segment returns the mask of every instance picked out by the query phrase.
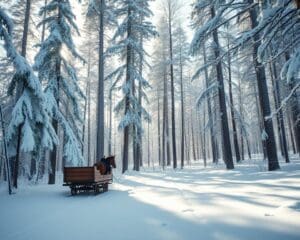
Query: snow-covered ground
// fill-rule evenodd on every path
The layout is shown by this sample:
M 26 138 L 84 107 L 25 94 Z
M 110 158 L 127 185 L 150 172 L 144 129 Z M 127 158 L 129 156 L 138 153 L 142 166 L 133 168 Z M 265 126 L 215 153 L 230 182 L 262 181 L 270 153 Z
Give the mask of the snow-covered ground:
M 0 192 L 0 240 L 92 240 L 96 239 L 123 240 L 153 240 L 157 239 L 168 240 L 198 240 L 257 239 L 300 239 L 300 161 L 293 160 L 294 163 L 288 165 L 282 164 L 281 171 L 271 172 L 262 171 L 262 164 L 248 162 L 237 166 L 235 170 L 229 171 L 211 166 L 205 169 L 195 163 L 183 170 L 168 170 L 164 172 L 157 169 L 153 171 L 149 169 L 138 173 L 131 172 L 123 176 L 117 175 L 108 192 L 96 196 L 92 194 L 83 194 L 75 196 L 70 196 L 69 189 L 58 184 L 54 186 L 43 184 L 35 186 L 24 185 L 12 196 L 7 195 L 2 184 Z

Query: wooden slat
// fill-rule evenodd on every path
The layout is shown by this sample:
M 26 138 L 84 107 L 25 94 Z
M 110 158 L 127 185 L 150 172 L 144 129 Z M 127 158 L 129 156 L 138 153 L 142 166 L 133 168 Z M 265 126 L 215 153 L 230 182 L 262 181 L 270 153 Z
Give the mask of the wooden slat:
M 112 180 L 112 174 L 105 175 L 101 175 L 99 171 L 98 171 L 96 167 L 65 167 L 64 170 L 64 182 L 69 183 L 89 183 L 93 182 L 98 183 L 104 183 L 108 182 Z

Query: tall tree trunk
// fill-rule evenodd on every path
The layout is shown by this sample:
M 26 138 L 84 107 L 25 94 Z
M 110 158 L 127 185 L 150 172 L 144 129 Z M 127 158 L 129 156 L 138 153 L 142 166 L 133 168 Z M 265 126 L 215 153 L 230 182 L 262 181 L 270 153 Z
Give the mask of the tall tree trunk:
M 190 115 L 191 121 L 190 120 L 191 126 L 191 130 L 192 144 L 193 160 L 196 160 L 197 156 L 196 156 L 195 141 L 194 131 L 193 120 L 193 115 L 191 110 L 191 117 Z M 191 107 L 191 102 L 190 105 Z
M 30 16 L 31 0 L 27 0 L 26 3 L 25 13 L 23 29 L 22 44 L 21 52 L 21 56 L 26 57 L 27 43 L 28 36 L 29 22 Z M 20 125 L 18 128 L 17 140 L 16 153 L 14 165 L 13 180 L 13 187 L 17 188 L 18 186 L 18 179 L 20 160 L 20 155 L 21 139 L 22 129 L 23 125 Z M 17 89 L 16 102 L 17 102 L 21 95 L 23 91 L 23 84 L 18 83 Z
M 163 109 L 163 161 L 164 165 L 166 163 L 168 167 L 170 164 L 170 151 L 169 134 L 169 130 L 168 103 L 168 87 L 167 80 L 166 69 L 164 69 L 164 84 Z M 165 161 L 165 156 L 166 156 L 166 160 L 168 161 Z M 165 152 L 164 151 L 166 151 L 166 155 Z
M 48 177 L 48 184 L 55 184 L 56 174 L 57 154 L 57 147 L 55 144 L 51 152 L 50 153 L 50 171 Z M 57 56 L 56 63 L 56 70 L 57 85 L 57 89 L 56 96 L 55 96 L 58 108 L 59 108 L 60 99 L 59 97 L 60 93 L 60 89 L 61 71 L 61 60 L 60 56 Z M 53 127 L 56 134 L 58 133 L 58 121 L 54 119 L 53 122 Z M 58 16 L 60 20 L 60 18 L 61 14 L 59 11 Z M 60 52 L 59 50 L 58 53 Z
M 208 116 L 208 120 L 210 124 L 210 136 L 211 148 L 212 152 L 213 162 L 217 162 L 217 157 L 215 149 L 216 148 L 215 143 L 215 139 L 213 129 L 213 124 L 212 107 L 211 103 L 210 94 L 207 98 L 207 106 Z M 205 84 L 207 89 L 209 86 L 209 82 L 208 71 L 206 67 L 205 70 Z M 206 52 L 205 44 L 203 47 L 203 51 L 204 65 L 208 64 L 207 63 L 207 59 Z
M 137 146 L 136 145 L 137 157 L 137 161 L 140 167 L 141 166 L 143 166 L 142 146 L 142 130 L 143 129 L 138 129 L 137 135 L 138 139 Z M 138 88 L 138 100 L 139 106 L 142 106 L 142 85 L 141 81 L 139 81 Z M 139 64 L 139 70 L 140 76 L 143 76 L 143 60 L 141 57 Z M 139 41 L 141 46 L 142 49 L 143 47 L 143 37 L 142 32 L 139 37 Z M 142 128 L 142 113 L 143 112 L 139 111 L 139 119 L 141 128 Z M 142 24 L 143 20 L 143 16 L 141 13 L 140 20 L 140 24 Z M 143 3 L 141 3 L 142 8 L 143 7 Z M 139 166 L 138 168 L 139 171 Z
M 88 51 L 88 55 L 87 72 L 87 77 L 86 88 L 85 95 L 86 95 L 84 107 L 84 117 L 83 121 L 82 138 L 82 145 L 83 143 L 82 150 L 82 154 L 84 157 L 84 151 L 86 130 L 86 126 L 87 112 L 87 108 L 89 103 L 88 102 L 88 97 L 87 97 L 89 93 L 90 85 L 90 60 L 91 62 L 90 53 L 91 55 L 90 47 L 89 47 Z
M 147 138 L 148 136 L 147 145 L 148 159 L 148 169 L 150 166 L 150 130 L 149 126 L 150 124 L 148 120 L 147 124 L 148 128 L 148 132 L 147 136 L 148 134 Z
M 108 153 L 110 157 L 112 154 L 112 89 L 110 89 L 109 92 L 109 132 L 108 149 Z M 111 85 L 112 87 L 112 84 Z
M 158 115 L 157 119 L 158 135 L 158 157 L 160 167 L 162 164 L 161 159 L 162 161 L 161 156 L 161 135 L 160 118 L 160 101 L 159 96 L 160 98 L 159 92 L 159 88 L 157 88 L 157 109 Z
M 266 147 L 268 162 L 268 167 L 269 171 L 280 169 L 278 161 L 275 139 L 272 120 L 266 120 L 266 117 L 270 115 L 271 112 L 270 107 L 267 84 L 264 66 L 258 61 L 257 54 L 258 48 L 260 44 L 260 40 L 258 35 L 254 35 L 253 58 L 256 74 L 258 89 L 259 100 L 262 112 L 263 118 L 264 131 L 266 134 Z M 258 25 L 256 8 L 252 8 L 248 11 L 250 11 L 250 17 L 251 25 L 252 29 Z M 253 4 L 253 0 L 248 0 L 248 4 Z
M 180 83 L 181 101 L 181 168 L 185 167 L 184 166 L 184 159 L 185 143 L 184 139 L 185 133 L 184 122 L 185 124 L 184 111 L 184 104 L 183 87 L 183 71 L 182 54 L 182 48 L 180 48 Z
M 232 126 L 233 132 L 234 150 L 235 148 L 236 161 L 239 162 L 241 160 L 239 148 L 237 131 L 236 124 L 235 114 L 234 110 L 234 106 L 232 90 L 232 85 L 231 66 L 231 60 L 230 51 L 228 51 L 228 73 L 229 91 L 230 107 Z M 228 50 L 229 48 L 229 39 L 228 41 Z
M 124 142 L 123 151 L 122 169 L 122 173 L 123 173 L 128 170 L 128 161 L 129 135 L 129 131 L 130 127 L 128 124 L 124 129 L 124 139 L 123 144 Z M 133 83 L 131 77 L 131 73 L 130 68 L 132 63 L 133 65 L 133 61 L 132 50 L 131 45 L 127 45 L 126 70 L 126 85 L 130 86 L 135 83 Z M 126 93 L 125 98 L 125 111 L 124 115 L 126 116 L 130 106 L 130 102 L 129 95 L 130 94 Z M 127 35 L 129 39 L 132 35 L 131 17 L 129 18 L 127 26 Z M 128 9 L 128 16 L 131 16 L 132 11 L 130 7 Z
M 91 158 L 91 85 L 89 82 L 88 95 L 87 94 L 88 102 L 88 131 L 87 136 L 88 134 L 87 143 L 87 154 L 88 162 L 88 166 L 92 166 L 93 164 Z
M 284 118 L 282 110 L 280 109 L 278 114 L 277 116 L 279 128 L 278 127 L 280 140 L 281 144 L 282 154 L 285 158 L 287 164 L 288 163 L 290 162 L 289 157 L 287 144 L 285 128 L 284 123 Z M 270 63 L 270 73 L 273 87 L 274 91 L 275 107 L 277 110 L 281 105 L 281 96 L 279 84 L 278 80 L 278 76 L 275 62 L 273 61 L 274 62 Z
M 6 133 L 5 131 L 4 120 L 3 118 L 2 107 L 0 103 L 0 117 L 2 129 L 2 133 L 4 149 L 5 167 L 6 177 L 8 184 L 8 190 L 9 194 L 12 194 L 11 184 L 10 177 L 10 170 L 8 154 L 7 149 Z
M 98 92 L 97 113 L 97 133 L 96 160 L 99 161 L 104 155 L 104 12 L 105 4 L 104 0 L 100 0 L 99 13 L 99 48 L 98 69 Z
M 297 93 L 295 92 L 294 92 L 291 98 L 291 110 L 293 123 L 293 127 L 295 139 L 295 143 L 297 151 L 300 155 L 300 119 L 299 121 L 300 115 L 300 110 Z M 294 79 L 288 83 L 289 87 L 289 89 L 292 91 L 294 89 L 295 85 L 295 81 Z M 285 56 L 285 57 L 287 61 L 290 57 L 288 53 L 286 53 Z
M 294 135 L 293 130 L 292 118 L 291 107 L 289 107 L 288 111 L 288 115 L 287 117 L 289 132 L 291 144 L 293 153 L 296 154 L 297 150 L 296 152 L 296 147 Z
M 169 44 L 170 64 L 170 68 L 171 88 L 171 110 L 172 130 L 172 142 L 173 162 L 173 167 L 174 169 L 177 168 L 177 159 L 176 140 L 176 131 L 175 126 L 176 128 L 175 121 L 175 100 L 174 93 L 175 95 L 174 82 L 174 78 L 173 59 L 173 53 L 172 24 L 172 20 L 171 11 L 172 11 L 171 7 L 171 3 L 169 0 L 168 5 L 168 22 L 169 40 Z
M 261 107 L 260 107 L 258 98 L 257 94 L 258 90 L 257 89 L 257 85 L 255 85 L 253 84 L 255 95 L 255 101 L 257 112 L 258 117 L 257 119 L 260 132 L 259 136 L 258 136 L 261 141 L 261 146 L 263 155 L 263 159 L 266 159 L 267 157 L 266 144 L 265 140 L 261 138 L 261 134 L 263 131 L 263 125 L 262 118 L 263 120 L 262 114 Z
M 241 121 L 240 128 L 240 133 L 241 145 L 242 155 L 241 153 L 242 160 L 244 160 L 245 152 L 244 139 L 245 137 L 246 144 L 247 146 L 248 158 L 251 159 L 251 154 L 249 141 L 245 131 L 245 136 L 243 136 L 244 131 L 243 129 L 244 117 L 244 113 L 242 97 L 241 81 L 240 76 L 240 72 L 238 76 L 238 80 L 239 98 L 239 109 Z
M 44 150 L 41 154 L 41 158 L 39 159 L 38 166 L 38 171 L 36 179 L 36 184 L 40 178 L 42 178 L 45 172 L 46 153 Z M 42 26 L 41 42 L 43 42 L 45 38 L 45 23 L 43 22 Z M 44 12 L 43 17 L 43 21 L 46 17 L 46 12 Z M 45 0 L 44 2 L 44 6 L 46 6 L 48 0 Z
M 224 160 L 227 169 L 233 169 L 234 167 L 232 156 L 231 146 L 229 134 L 228 120 L 227 116 L 226 107 L 225 93 L 223 76 L 222 67 L 221 61 L 218 61 L 216 68 L 218 84 L 219 85 L 218 90 L 219 103 L 221 116 L 221 125 L 222 139 L 222 143 Z M 220 56 L 220 51 L 219 47 L 220 47 L 217 30 L 213 30 L 213 40 L 216 46 L 214 49 L 214 56 L 217 60 Z M 214 7 L 211 7 L 211 14 L 212 18 L 215 17 L 215 11 Z

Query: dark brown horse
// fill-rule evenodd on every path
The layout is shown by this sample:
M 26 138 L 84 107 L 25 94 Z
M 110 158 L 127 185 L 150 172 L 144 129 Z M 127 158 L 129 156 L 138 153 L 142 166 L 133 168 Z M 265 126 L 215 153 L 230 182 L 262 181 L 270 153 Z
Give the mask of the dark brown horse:
M 116 168 L 115 157 L 116 156 L 110 156 L 106 158 L 102 158 L 102 159 L 93 165 L 97 167 L 97 171 L 98 169 L 102 175 L 109 174 L 111 174 L 111 167 Z

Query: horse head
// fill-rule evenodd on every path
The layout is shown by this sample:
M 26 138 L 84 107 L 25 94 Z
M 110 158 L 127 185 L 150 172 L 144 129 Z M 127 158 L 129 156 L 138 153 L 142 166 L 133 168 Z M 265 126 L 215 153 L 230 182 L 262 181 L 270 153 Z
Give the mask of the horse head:
M 115 157 L 116 156 L 111 156 L 107 158 L 110 164 L 113 168 L 116 168 Z

